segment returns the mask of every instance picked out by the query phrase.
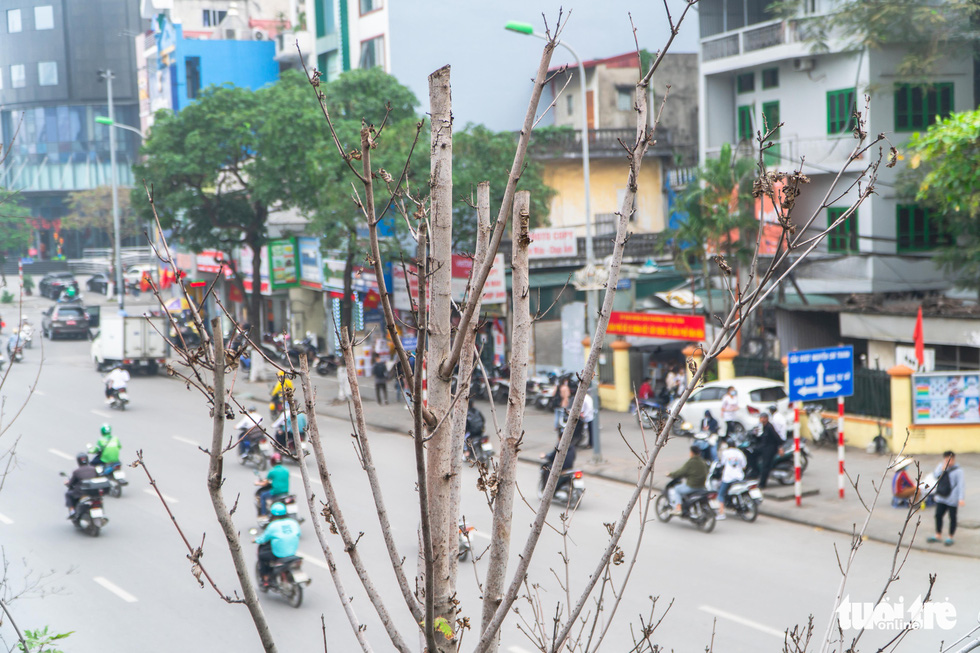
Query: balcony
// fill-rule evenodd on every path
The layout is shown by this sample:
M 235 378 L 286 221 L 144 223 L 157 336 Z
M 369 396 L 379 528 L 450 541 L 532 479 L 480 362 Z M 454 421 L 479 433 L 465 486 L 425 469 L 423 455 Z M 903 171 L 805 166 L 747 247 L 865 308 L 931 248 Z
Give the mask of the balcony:
M 702 62 L 706 62 L 734 56 L 745 53 L 752 52 L 789 43 L 797 42 L 797 35 L 792 23 L 780 20 L 757 24 L 719 36 L 701 41 Z
M 308 57 L 314 54 L 314 41 L 312 33 L 308 31 L 285 31 L 275 36 L 275 60 L 281 64 L 299 64 L 301 59 L 300 50 L 303 57 Z M 297 51 L 297 42 L 299 47 Z
M 572 158 L 581 157 L 582 143 L 582 130 L 562 129 L 547 134 L 535 132 L 531 145 L 532 156 L 546 158 Z M 636 129 L 630 128 L 596 129 L 588 130 L 590 158 L 612 158 L 624 156 L 625 152 L 622 142 L 631 147 L 636 137 Z M 671 148 L 669 131 L 663 128 L 658 128 L 655 133 L 656 143 L 650 148 L 649 153 L 669 152 Z

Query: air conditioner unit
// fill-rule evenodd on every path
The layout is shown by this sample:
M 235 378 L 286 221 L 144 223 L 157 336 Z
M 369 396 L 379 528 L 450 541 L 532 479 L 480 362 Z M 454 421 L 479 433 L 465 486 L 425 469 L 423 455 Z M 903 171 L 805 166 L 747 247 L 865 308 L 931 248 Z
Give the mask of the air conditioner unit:
M 807 72 L 812 71 L 815 67 L 815 58 L 795 58 L 793 61 L 793 70 L 797 72 Z
M 261 29 L 257 29 L 253 31 L 253 40 L 260 41 L 269 40 L 269 36 L 268 33 Z

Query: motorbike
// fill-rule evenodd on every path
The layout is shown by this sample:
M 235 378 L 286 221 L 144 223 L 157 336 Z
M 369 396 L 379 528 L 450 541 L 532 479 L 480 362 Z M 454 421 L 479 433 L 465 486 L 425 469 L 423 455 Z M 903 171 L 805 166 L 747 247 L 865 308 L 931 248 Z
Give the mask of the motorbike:
M 122 497 L 122 488 L 129 484 L 120 462 L 105 464 L 93 464 L 100 478 L 104 478 L 108 480 L 109 484 L 108 492 L 111 497 L 117 498 Z
M 826 445 L 836 446 L 838 441 L 838 428 L 836 420 L 821 416 L 822 408 L 819 404 L 808 404 L 804 408 L 807 414 L 808 423 L 811 439 L 816 447 L 822 447 Z
M 18 333 L 22 342 L 27 349 L 31 349 L 32 347 L 34 328 L 30 321 L 25 317 Z
M 470 541 L 471 533 L 476 530 L 474 527 L 466 525 L 465 520 L 461 520 L 459 524 L 458 561 L 466 561 L 470 555 L 471 551 L 471 543 Z
M 494 450 L 489 437 L 484 431 L 483 433 L 471 434 L 467 433 L 464 440 L 464 460 L 468 462 L 473 461 L 482 466 L 488 466 L 494 454 Z
M 328 376 L 336 373 L 340 360 L 336 354 L 322 354 L 317 356 L 315 366 L 316 372 L 322 376 Z
M 752 480 L 744 480 L 731 483 L 726 496 L 725 508 L 734 510 L 743 521 L 754 522 L 758 515 L 758 505 L 763 501 L 763 496 L 757 482 Z M 708 480 L 708 487 L 716 493 L 721 483 L 722 469 L 718 461 L 713 461 L 709 467 Z
M 635 404 L 630 404 L 630 413 L 637 415 L 638 423 L 645 429 L 653 429 L 659 417 L 662 413 L 664 409 L 664 404 L 653 398 L 638 400 L 639 407 Z
M 8 342 L 7 348 L 7 352 L 11 362 L 23 362 L 23 345 L 19 338 L 12 336 Z M 13 344 L 16 338 L 18 344 Z
M 286 508 L 287 516 L 293 519 L 299 523 L 303 523 L 306 519 L 300 515 L 295 495 L 291 494 L 272 494 L 269 499 L 269 506 L 277 502 L 283 503 Z M 254 503 L 256 508 L 257 520 L 259 526 L 262 530 L 269 524 L 269 516 L 259 514 L 260 503 L 261 499 L 261 493 L 268 488 L 260 484 L 256 490 Z M 257 476 L 259 471 L 255 471 Z
M 260 589 L 263 593 L 271 591 L 283 597 L 292 607 L 297 608 L 301 607 L 303 596 L 303 588 L 311 583 L 311 579 L 302 569 L 302 559 L 299 555 L 276 559 L 270 563 L 270 579 L 268 584 L 258 583 Z M 257 561 L 256 566 L 256 578 L 261 578 L 260 565 Z
M 71 518 L 73 525 L 93 537 L 97 537 L 102 529 L 109 521 L 104 514 L 102 496 L 109 491 L 109 480 L 104 477 L 95 477 L 97 478 L 82 481 L 78 488 L 81 495 L 76 505 L 74 514 Z M 60 475 L 67 477 L 67 473 L 61 472 Z
M 700 431 L 694 435 L 692 445 L 699 448 L 701 457 L 710 464 L 717 459 L 718 432 L 713 432 L 709 433 L 705 431 Z
M 552 501 L 557 504 L 574 508 L 578 506 L 585 491 L 583 471 L 576 469 L 570 469 L 561 471 Z M 541 466 L 541 472 L 538 493 L 538 499 L 543 498 L 544 490 L 550 471 L 550 465 L 546 463 Z
M 777 455 L 773 462 L 769 477 L 782 485 L 789 485 L 795 482 L 795 470 L 793 446 L 793 442 L 787 442 L 782 453 Z M 748 463 L 745 474 L 746 478 L 757 478 L 760 472 L 759 467 L 759 427 L 754 427 L 738 445 L 745 455 Z M 808 465 L 809 451 L 805 442 L 801 440 L 800 445 L 801 463 L 801 477 Z
M 246 452 L 244 455 L 239 455 L 239 461 L 242 466 L 251 466 L 257 471 L 263 471 L 267 469 L 271 446 L 266 440 L 265 435 L 260 435 L 258 438 L 250 443 Z M 237 440 L 244 436 L 245 430 L 241 428 Z
M 125 411 L 126 407 L 129 402 L 127 389 L 123 388 L 118 390 L 114 389 L 110 391 L 109 402 L 108 406 L 111 408 L 117 409 L 121 411 Z
M 668 498 L 668 490 L 680 483 L 682 479 L 673 479 L 667 485 L 663 493 L 657 498 L 655 506 L 656 516 L 658 520 L 665 523 L 675 516 L 687 520 L 696 525 L 698 529 L 706 533 L 711 532 L 715 526 L 716 518 L 715 512 L 710 503 L 716 496 L 715 492 L 707 489 L 695 490 L 682 498 L 682 511 L 680 515 L 675 515 L 671 504 Z

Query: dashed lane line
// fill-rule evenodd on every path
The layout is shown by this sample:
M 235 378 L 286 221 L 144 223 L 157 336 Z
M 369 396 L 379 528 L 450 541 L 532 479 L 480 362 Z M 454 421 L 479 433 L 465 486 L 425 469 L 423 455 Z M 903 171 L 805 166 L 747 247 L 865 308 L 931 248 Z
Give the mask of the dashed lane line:
M 306 554 L 302 552 L 298 552 L 297 555 L 307 562 L 316 566 L 329 570 L 329 565 L 325 561 L 320 558 Z
M 63 459 L 71 461 L 75 461 L 75 457 L 66 453 L 56 449 L 51 448 L 47 450 L 52 454 Z
M 138 601 L 136 597 L 121 588 L 105 578 L 100 576 L 92 578 L 98 584 L 124 601 L 128 603 L 134 603 Z
M 93 409 L 89 411 L 94 415 L 99 416 L 108 419 L 112 419 L 112 415 L 103 411 Z
M 162 498 L 169 503 L 176 503 L 180 501 L 175 498 L 173 498 L 165 494 L 161 493 Z M 154 489 L 150 488 L 145 488 L 144 492 L 154 497 L 157 497 L 157 493 Z
M 703 605 L 698 609 L 720 618 L 728 620 L 753 629 L 763 633 L 768 634 L 780 639 L 786 638 L 784 632 L 738 615 L 709 606 Z
M 0 523 L 1 523 L 5 525 L 10 525 L 14 523 L 13 520 L 6 516 L 2 514 L 0 514 Z
M 187 438 L 175 434 L 172 438 L 180 442 L 191 445 L 196 447 L 200 445 L 196 442 Z

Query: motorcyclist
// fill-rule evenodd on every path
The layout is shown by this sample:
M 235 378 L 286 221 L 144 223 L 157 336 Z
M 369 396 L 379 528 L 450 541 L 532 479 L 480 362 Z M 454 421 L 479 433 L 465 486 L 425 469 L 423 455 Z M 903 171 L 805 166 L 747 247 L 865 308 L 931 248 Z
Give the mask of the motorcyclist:
M 117 366 L 110 371 L 103 379 L 105 386 L 106 405 L 112 403 L 113 397 L 117 396 L 121 391 L 125 391 L 127 384 L 130 379 L 130 374 L 123 366 Z
M 770 420 L 775 430 L 781 441 L 785 443 L 787 441 L 788 431 L 787 419 L 779 410 L 777 405 L 774 404 L 769 406 L 768 410 L 770 416 Z
M 775 459 L 782 450 L 783 443 L 773 425 L 769 420 L 769 414 L 764 412 L 759 415 L 760 426 L 758 462 L 759 476 L 759 489 L 765 489 Z
M 278 559 L 290 557 L 296 555 L 300 537 L 300 526 L 295 520 L 288 517 L 286 508 L 283 503 L 277 502 L 271 506 L 271 519 L 261 535 L 254 542 L 259 545 L 258 551 L 259 571 L 261 581 L 264 586 L 269 584 L 270 563 Z
M 260 492 L 259 499 L 259 515 L 268 515 L 267 504 L 271 496 L 284 495 L 289 493 L 289 485 L 290 479 L 289 472 L 282 464 L 281 455 L 277 452 L 273 452 L 270 459 L 272 467 L 268 472 L 266 478 L 257 480 L 255 483 L 265 489 Z
M 296 449 L 288 444 L 293 440 L 291 417 L 291 410 L 288 409 L 283 411 L 273 424 L 274 437 L 283 451 L 295 453 Z M 301 441 L 305 439 L 305 433 L 308 422 L 306 415 L 303 413 L 298 413 L 297 418 L 297 429 L 300 435 Z
M 470 398 L 466 417 L 465 428 L 466 435 L 464 445 L 465 453 L 469 456 L 476 456 L 478 450 L 477 448 L 482 446 L 482 439 L 485 427 L 485 419 L 483 415 L 475 405 L 474 398 Z
M 68 285 L 61 293 L 57 301 L 65 303 L 70 303 L 76 301 L 78 298 L 78 289 L 76 284 L 73 281 L 72 284 Z
M 19 330 L 14 330 L 7 340 L 6 347 L 8 355 L 13 362 L 16 350 L 23 348 L 23 342 L 21 334 Z
M 76 456 L 76 461 L 78 466 L 73 472 L 70 478 L 65 483 L 68 489 L 65 494 L 66 500 L 66 505 L 69 510 L 68 519 L 74 518 L 75 512 L 75 508 L 82 494 L 79 487 L 83 481 L 94 479 L 98 476 L 96 469 L 90 463 L 89 457 L 87 453 L 81 453 Z
M 110 425 L 106 423 L 101 426 L 100 433 L 100 437 L 96 445 L 87 452 L 94 455 L 91 460 L 92 465 L 100 465 L 110 466 L 119 464 L 120 456 L 121 444 L 118 438 L 112 433 L 112 429 Z
M 285 372 L 279 371 L 277 374 L 277 381 L 271 391 L 271 404 L 270 409 L 274 412 L 281 412 L 285 403 L 285 390 L 293 391 L 293 382 L 287 377 Z
M 700 448 L 696 446 L 691 446 L 689 459 L 678 469 L 668 474 L 671 479 L 682 479 L 682 482 L 670 488 L 668 492 L 670 501 L 674 508 L 674 515 L 682 515 L 682 502 L 684 496 L 696 490 L 704 489 L 708 471 L 708 464 L 700 455 Z
M 255 406 L 248 407 L 247 412 L 235 426 L 239 434 L 240 441 L 239 446 L 239 453 L 243 458 L 247 456 L 252 446 L 257 445 L 263 435 L 261 424 L 263 420 L 263 416 L 258 413 Z
M 544 488 L 551 469 L 558 452 L 558 442 L 552 451 L 539 455 L 543 461 L 541 469 L 540 487 Z M 575 464 L 576 454 L 576 448 L 570 445 L 560 471 L 564 472 L 573 468 Z M 569 481 L 565 478 L 559 477 L 559 481 L 556 485 L 556 491 Z

